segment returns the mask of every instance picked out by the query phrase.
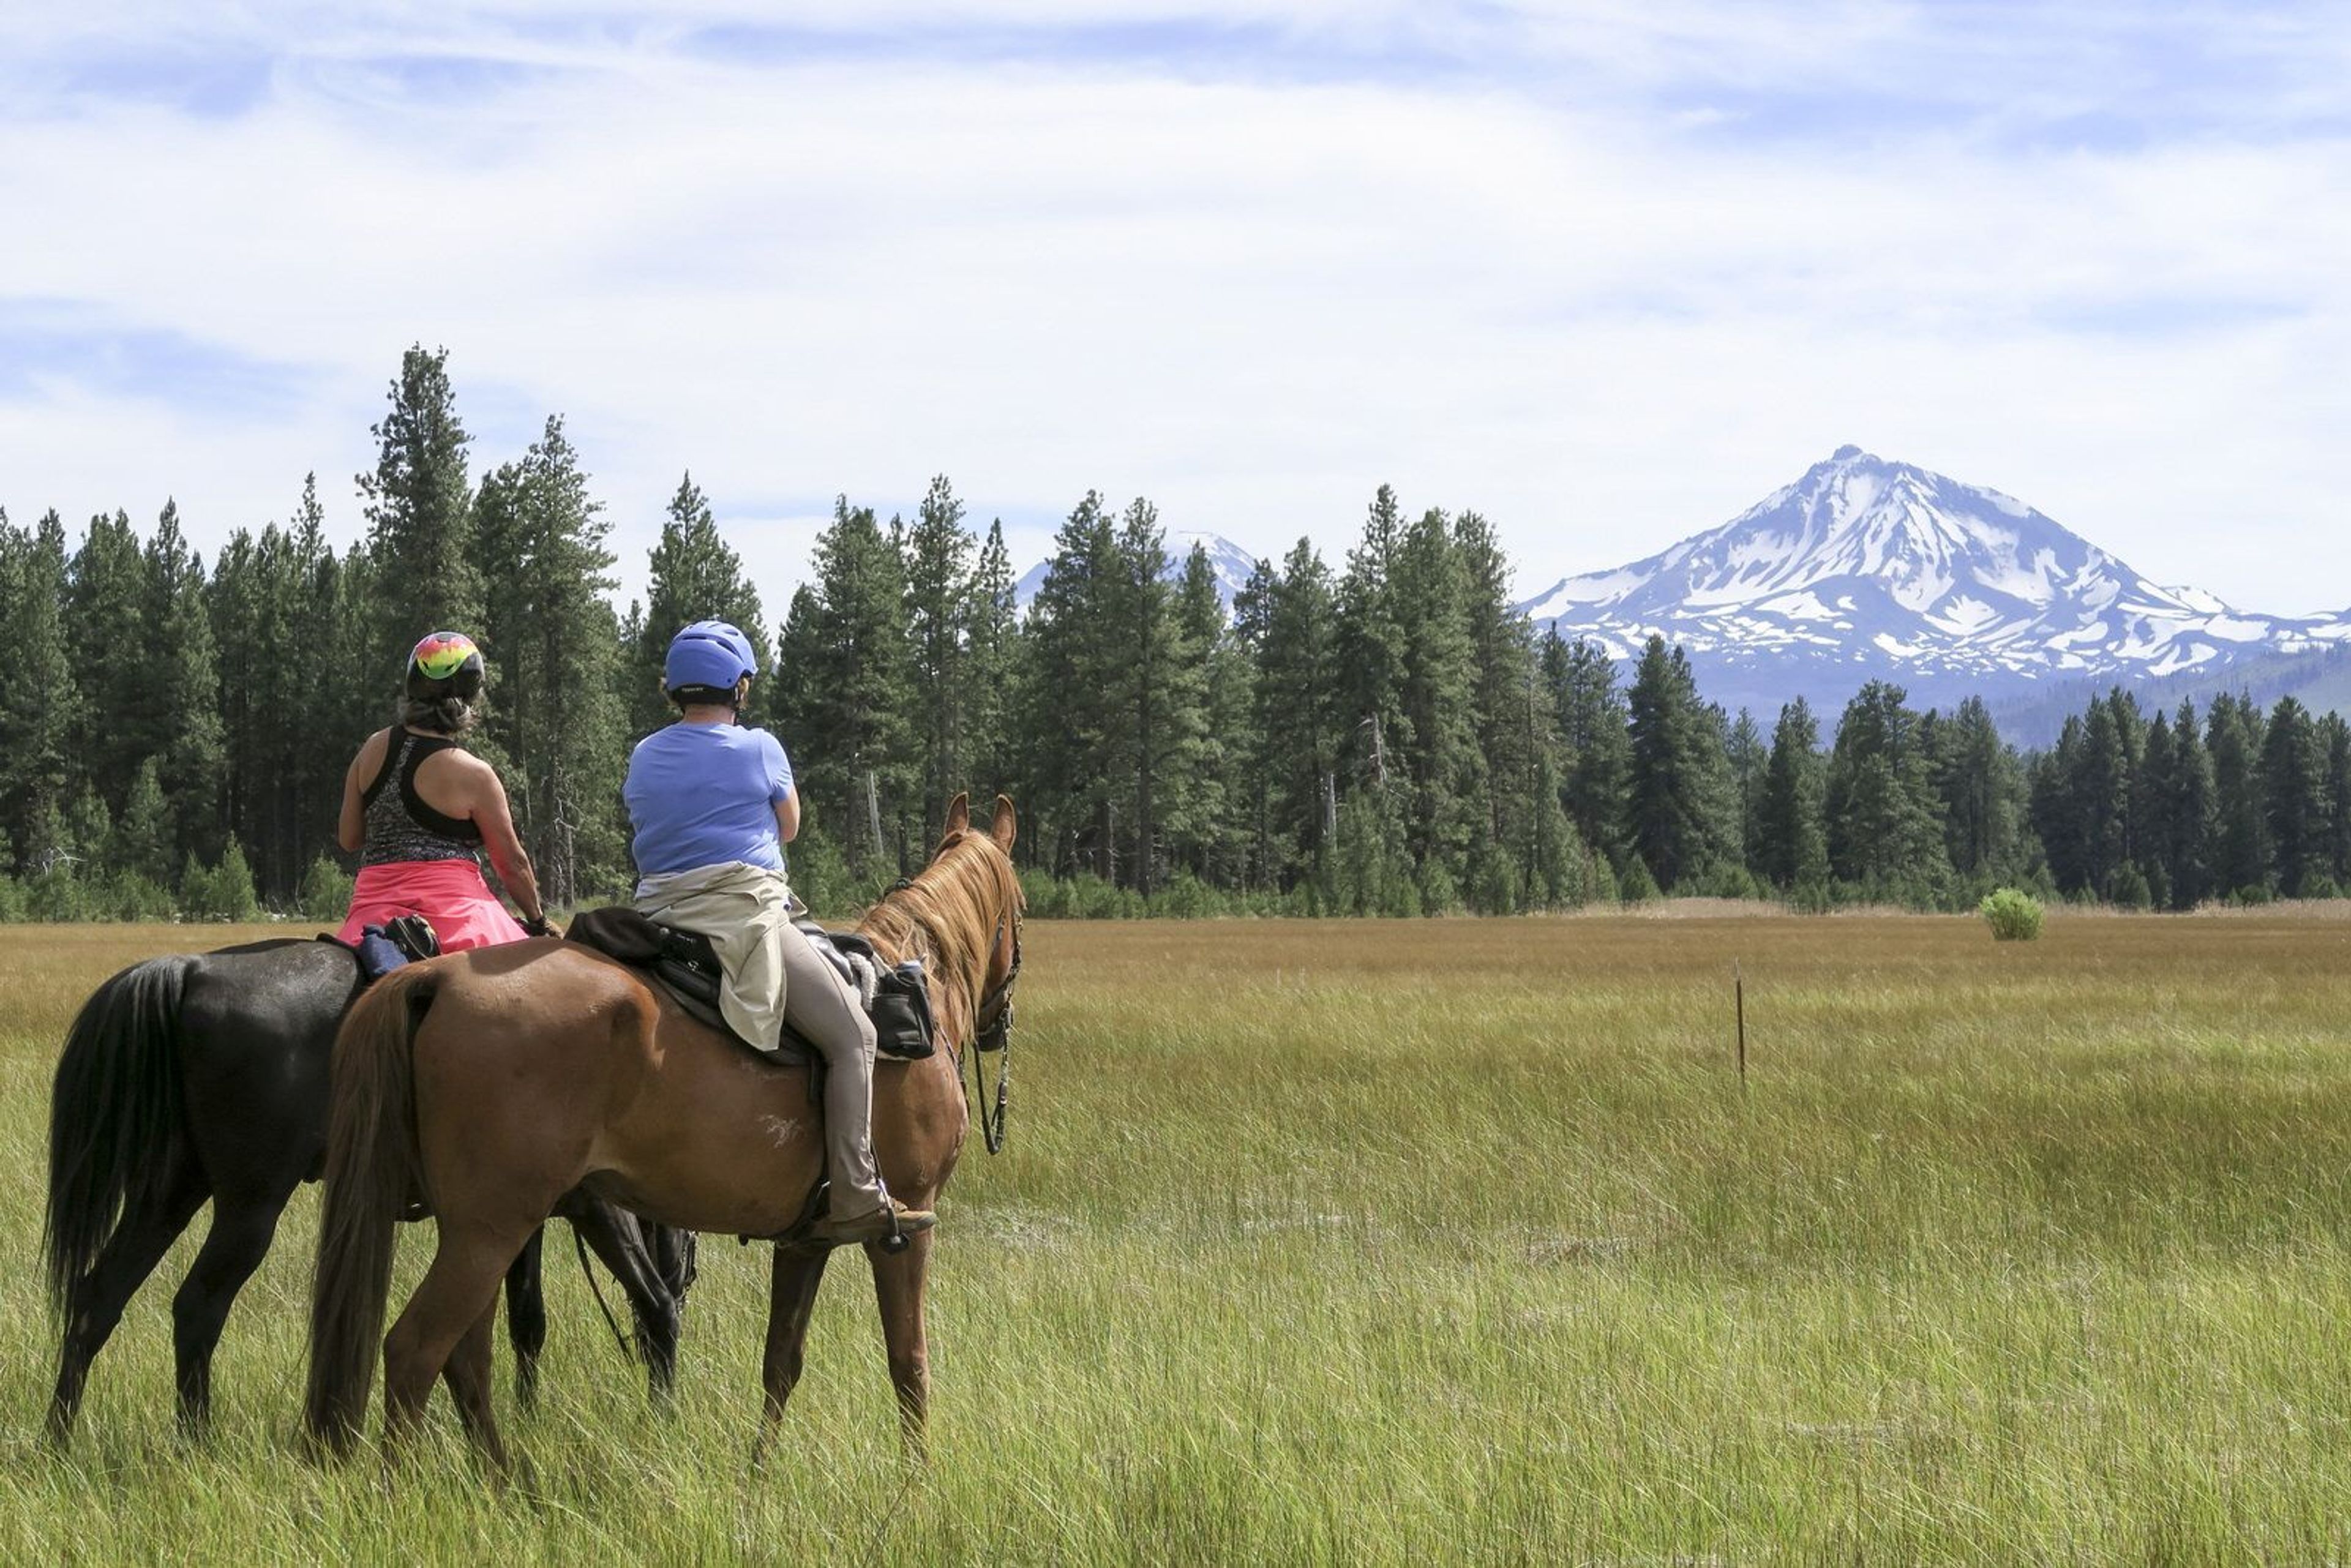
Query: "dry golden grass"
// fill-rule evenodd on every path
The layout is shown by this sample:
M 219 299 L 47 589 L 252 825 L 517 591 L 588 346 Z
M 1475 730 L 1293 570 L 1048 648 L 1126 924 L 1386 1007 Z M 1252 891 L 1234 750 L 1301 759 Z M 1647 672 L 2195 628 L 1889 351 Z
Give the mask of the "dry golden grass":
M 14 1561 L 1308 1561 L 2301 1562 L 2351 1556 L 2351 925 L 2296 909 L 2179 920 L 2054 911 L 2039 943 L 1994 945 L 1974 918 L 1724 916 L 1681 908 L 1668 919 L 1031 925 L 1016 1051 L 1013 1145 L 995 1162 L 973 1148 L 945 1203 L 935 1304 L 935 1459 L 924 1474 L 898 1469 L 869 1291 L 849 1263 L 828 1284 L 791 1427 L 800 1453 L 747 1475 L 765 1273 L 758 1249 L 709 1241 L 674 1419 L 649 1415 L 575 1279 L 554 1277 L 549 1408 L 511 1428 L 537 1466 L 533 1487 L 494 1492 L 447 1447 L 387 1489 L 371 1464 L 322 1474 L 290 1453 L 313 1197 L 298 1197 L 277 1252 L 228 1327 L 215 1448 L 188 1453 L 168 1432 L 169 1285 L 142 1296 L 95 1377 L 81 1444 L 61 1459 L 37 1442 L 52 1352 L 34 1269 L 47 1073 L 71 1008 L 117 963 L 216 932 L 0 929 L 0 1553 Z M 1743 1092 L 1731 1065 L 1732 962 L 1746 978 L 1751 1074 Z

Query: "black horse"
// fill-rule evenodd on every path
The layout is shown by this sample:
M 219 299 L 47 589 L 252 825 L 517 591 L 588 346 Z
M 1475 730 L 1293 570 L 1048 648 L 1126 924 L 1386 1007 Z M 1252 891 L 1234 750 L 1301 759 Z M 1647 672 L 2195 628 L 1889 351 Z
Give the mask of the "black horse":
M 47 1427 L 60 1441 L 70 1433 L 90 1364 L 115 1328 L 127 1303 L 207 1198 L 214 1205 L 210 1230 L 172 1303 L 178 1406 L 183 1428 L 200 1433 L 209 1419 L 211 1360 L 232 1301 L 268 1250 L 281 1213 L 298 1184 L 319 1177 L 326 1139 L 331 1050 L 341 1017 L 364 987 L 354 954 L 330 942 L 283 939 L 148 960 L 112 976 L 84 1006 L 68 1032 L 53 1090 L 45 1250 L 48 1286 L 63 1323 L 60 1365 Z M 681 1303 L 694 1270 L 691 1236 L 668 1231 L 580 1192 L 558 1208 L 612 1271 L 628 1299 L 655 1396 L 666 1395 L 674 1373 Z M 508 1329 L 517 1354 L 519 1396 L 530 1402 L 546 1329 L 537 1237 L 508 1274 Z

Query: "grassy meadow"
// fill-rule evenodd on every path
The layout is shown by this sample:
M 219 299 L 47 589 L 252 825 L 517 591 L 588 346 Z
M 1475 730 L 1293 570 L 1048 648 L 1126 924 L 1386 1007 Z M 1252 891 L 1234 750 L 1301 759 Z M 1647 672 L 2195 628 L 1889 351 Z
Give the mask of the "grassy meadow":
M 0 1560 L 15 1563 L 1238 1562 L 2317 1562 L 2351 1555 L 2351 922 L 2296 912 L 2181 919 L 2054 914 L 2038 944 L 1995 946 L 1970 918 L 1672 916 L 1396 923 L 1032 924 L 1016 1045 L 1011 1145 L 992 1160 L 973 1142 L 944 1207 L 933 1292 L 934 1455 L 926 1469 L 903 1465 L 862 1260 L 835 1260 L 780 1453 L 752 1475 L 767 1255 L 705 1238 L 674 1415 L 654 1414 L 596 1317 L 563 1236 L 551 1239 L 547 1403 L 507 1426 L 535 1473 L 502 1492 L 467 1463 L 440 1395 L 432 1442 L 392 1481 L 372 1459 L 320 1471 L 293 1451 L 316 1189 L 305 1190 L 223 1342 L 214 1442 L 194 1450 L 172 1435 L 169 1296 L 193 1247 L 183 1240 L 96 1366 L 77 1445 L 60 1458 L 39 1439 L 55 1351 L 37 1266 L 49 1072 L 70 1013 L 99 977 L 137 956 L 229 939 L 221 929 L 0 927 Z M 1745 976 L 1750 1073 L 1742 1092 L 1732 1061 L 1732 964 Z M 400 1249 L 404 1281 L 427 1247 L 413 1228 Z

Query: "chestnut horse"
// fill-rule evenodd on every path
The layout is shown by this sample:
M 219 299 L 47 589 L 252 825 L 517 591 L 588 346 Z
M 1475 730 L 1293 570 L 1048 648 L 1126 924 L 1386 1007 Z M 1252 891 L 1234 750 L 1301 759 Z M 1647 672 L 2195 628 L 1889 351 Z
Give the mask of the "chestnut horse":
M 627 967 L 578 945 L 543 940 L 475 949 L 397 971 L 360 998 L 338 1039 L 311 1335 L 306 1428 L 329 1452 L 349 1452 L 366 1408 L 388 1291 L 393 1224 L 413 1190 L 422 1190 L 438 1221 L 438 1247 L 429 1269 L 384 1342 L 386 1446 L 394 1448 L 420 1416 L 436 1376 L 445 1378 L 469 1437 L 503 1470 L 507 1462 L 489 1405 L 492 1311 L 501 1275 L 562 1194 L 575 1186 L 667 1225 L 747 1237 L 776 1237 L 794 1227 L 823 1170 L 822 1130 L 805 1067 L 774 1065 L 697 1023 Z M 872 1103 L 873 1146 L 889 1189 L 912 1207 L 930 1207 L 954 1168 L 968 1122 L 958 1073 L 960 1054 L 1008 1019 L 1020 933 L 1020 891 L 1009 857 L 1017 824 L 1011 802 L 999 795 L 991 828 L 976 831 L 958 795 L 931 864 L 873 906 L 858 927 L 891 962 L 919 956 L 929 977 L 941 1051 L 924 1060 L 877 1063 Z M 932 1233 L 921 1232 L 894 1255 L 869 1245 L 891 1371 L 908 1438 L 919 1447 L 928 1396 L 924 1290 Z M 766 1398 L 756 1456 L 775 1428 L 801 1368 L 804 1338 L 827 1251 L 777 1246 L 763 1373 Z

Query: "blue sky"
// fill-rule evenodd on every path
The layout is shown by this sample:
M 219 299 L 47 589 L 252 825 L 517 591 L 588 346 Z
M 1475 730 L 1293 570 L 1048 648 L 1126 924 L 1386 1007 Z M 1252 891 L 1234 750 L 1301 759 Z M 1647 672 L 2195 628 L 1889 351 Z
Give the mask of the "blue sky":
M 900 508 L 945 471 L 979 517 L 1004 517 L 1024 565 L 1085 489 L 1152 497 L 1171 529 L 1215 529 L 1270 555 L 1305 533 L 1337 555 L 1384 480 L 1414 507 L 1478 507 L 1501 528 L 1528 592 L 1723 521 L 1845 441 L 2018 495 L 2155 576 L 2279 612 L 2351 606 L 2351 547 L 2337 475 L 2351 398 L 2351 13 L 2345 6 L 1655 0 L 1516 5 L 1027 3 L 609 5 L 86 3 L 0 23 L 0 500 L 15 517 L 178 503 L 200 544 L 287 514 L 315 468 L 339 536 L 360 526 L 350 484 L 402 346 L 444 343 L 480 465 L 512 455 L 558 411 L 594 471 L 632 582 L 680 471 L 694 470 L 780 609 L 832 494 Z

